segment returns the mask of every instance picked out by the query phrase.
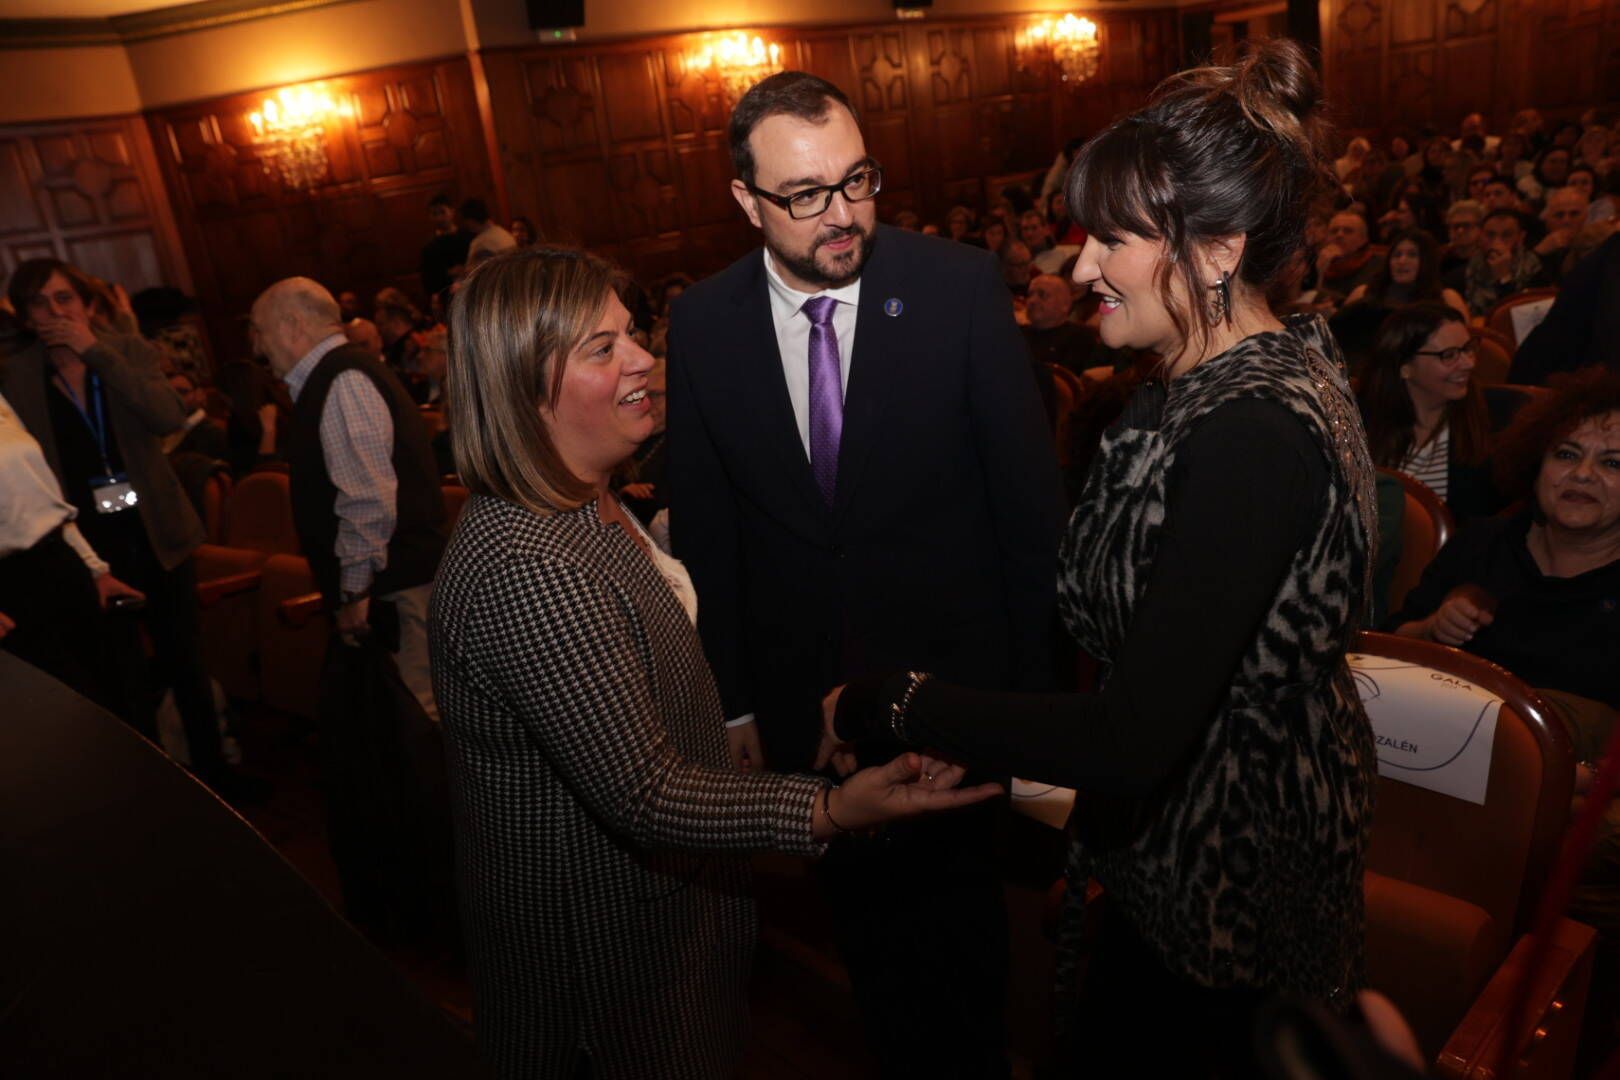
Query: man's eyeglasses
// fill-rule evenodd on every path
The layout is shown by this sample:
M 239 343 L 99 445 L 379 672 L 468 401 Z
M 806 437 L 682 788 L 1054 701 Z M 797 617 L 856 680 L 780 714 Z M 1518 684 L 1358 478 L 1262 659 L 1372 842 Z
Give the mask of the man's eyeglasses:
M 866 201 L 876 196 L 881 189 L 882 166 L 873 166 L 851 174 L 838 184 L 807 188 L 788 195 L 781 195 L 748 185 L 748 191 L 787 211 L 791 219 L 800 220 L 816 217 L 826 212 L 830 207 L 834 194 L 841 192 L 848 202 Z
M 1472 356 L 1476 353 L 1477 345 L 1477 339 L 1470 338 L 1467 343 L 1441 350 L 1418 350 L 1413 354 L 1417 356 L 1434 356 L 1444 364 L 1453 364 L 1465 353 Z

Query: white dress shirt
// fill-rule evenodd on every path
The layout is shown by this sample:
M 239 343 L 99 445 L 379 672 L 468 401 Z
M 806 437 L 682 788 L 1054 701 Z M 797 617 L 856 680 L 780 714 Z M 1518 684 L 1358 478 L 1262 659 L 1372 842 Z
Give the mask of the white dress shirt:
M 39 443 L 23 424 L 4 397 L 0 395 L 0 557 L 28 550 L 59 527 L 63 529 L 64 538 L 95 577 L 107 572 L 109 566 L 98 557 L 72 521 L 77 512 L 63 497 L 56 477 L 47 464 Z
M 839 345 L 841 392 L 847 391 L 861 284 L 859 277 L 849 285 L 816 293 L 804 293 L 783 282 L 768 249 L 764 253 L 772 313 L 784 375 L 800 438 L 809 459 L 809 342 L 811 323 L 808 315 L 801 310 L 805 302 L 815 296 L 827 296 L 839 301 L 831 322 Z
M 334 550 L 340 564 L 340 588 L 346 595 L 367 592 L 375 575 L 387 567 L 388 546 L 397 523 L 397 478 L 392 462 L 394 428 L 390 409 L 372 381 L 358 371 L 349 370 L 333 380 L 323 407 L 318 429 L 328 473 L 337 491 L 334 502 L 339 526 Z M 314 369 L 329 352 L 348 343 L 346 336 L 338 331 L 313 346 L 284 379 L 295 402 Z

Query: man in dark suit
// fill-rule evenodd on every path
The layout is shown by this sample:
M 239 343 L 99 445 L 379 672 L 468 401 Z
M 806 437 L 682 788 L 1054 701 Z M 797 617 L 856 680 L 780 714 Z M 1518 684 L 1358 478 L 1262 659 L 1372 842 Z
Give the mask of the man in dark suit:
M 820 699 L 832 686 L 874 671 L 917 669 L 978 687 L 1039 688 L 1049 680 L 1056 544 L 1061 512 L 1055 461 L 1029 359 L 996 258 L 981 250 L 875 224 L 882 175 L 840 90 L 810 75 L 789 71 L 762 81 L 738 104 L 730 123 L 734 194 L 765 246 L 684 293 L 673 307 L 669 337 L 669 493 L 673 543 L 698 587 L 700 632 L 724 701 L 738 762 L 789 770 L 809 768 L 818 743 Z M 967 813 L 836 845 L 820 867 L 868 1032 L 888 1074 L 1005 1075 L 1006 918 L 989 851 L 990 813 Z

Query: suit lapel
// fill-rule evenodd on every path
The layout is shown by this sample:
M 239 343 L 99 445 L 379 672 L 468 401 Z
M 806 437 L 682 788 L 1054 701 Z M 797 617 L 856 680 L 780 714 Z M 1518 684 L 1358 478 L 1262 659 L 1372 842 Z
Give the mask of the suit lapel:
M 735 294 L 741 347 L 737 350 L 740 399 L 763 433 L 762 445 L 779 459 L 782 475 L 789 477 L 795 489 L 819 511 L 825 513 L 825 504 L 811 471 L 808 457 L 800 439 L 797 422 L 787 388 L 761 249 L 754 262 L 755 271 Z
M 862 275 L 854 345 L 846 394 L 835 503 L 835 520 L 840 520 L 848 510 L 873 447 L 881 440 L 885 415 L 896 395 L 901 365 L 897 362 L 906 329 L 906 290 L 893 259 L 892 246 L 880 242 L 884 226 L 879 226 L 880 239 Z M 898 303 L 895 314 L 889 314 L 890 300 Z

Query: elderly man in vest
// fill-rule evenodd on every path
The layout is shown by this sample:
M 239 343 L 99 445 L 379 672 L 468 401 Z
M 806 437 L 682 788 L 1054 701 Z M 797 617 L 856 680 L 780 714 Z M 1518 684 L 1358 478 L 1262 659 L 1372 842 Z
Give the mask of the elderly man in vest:
M 430 438 L 416 405 L 395 376 L 345 336 L 338 304 L 326 289 L 311 279 L 294 277 L 273 284 L 254 302 L 251 319 L 255 345 L 288 388 L 295 405 L 287 449 L 295 523 L 305 555 L 341 638 L 349 642 L 375 630 L 393 652 L 403 681 L 430 717 L 436 718 L 426 640 L 426 612 L 431 583 L 445 544 L 445 510 Z

